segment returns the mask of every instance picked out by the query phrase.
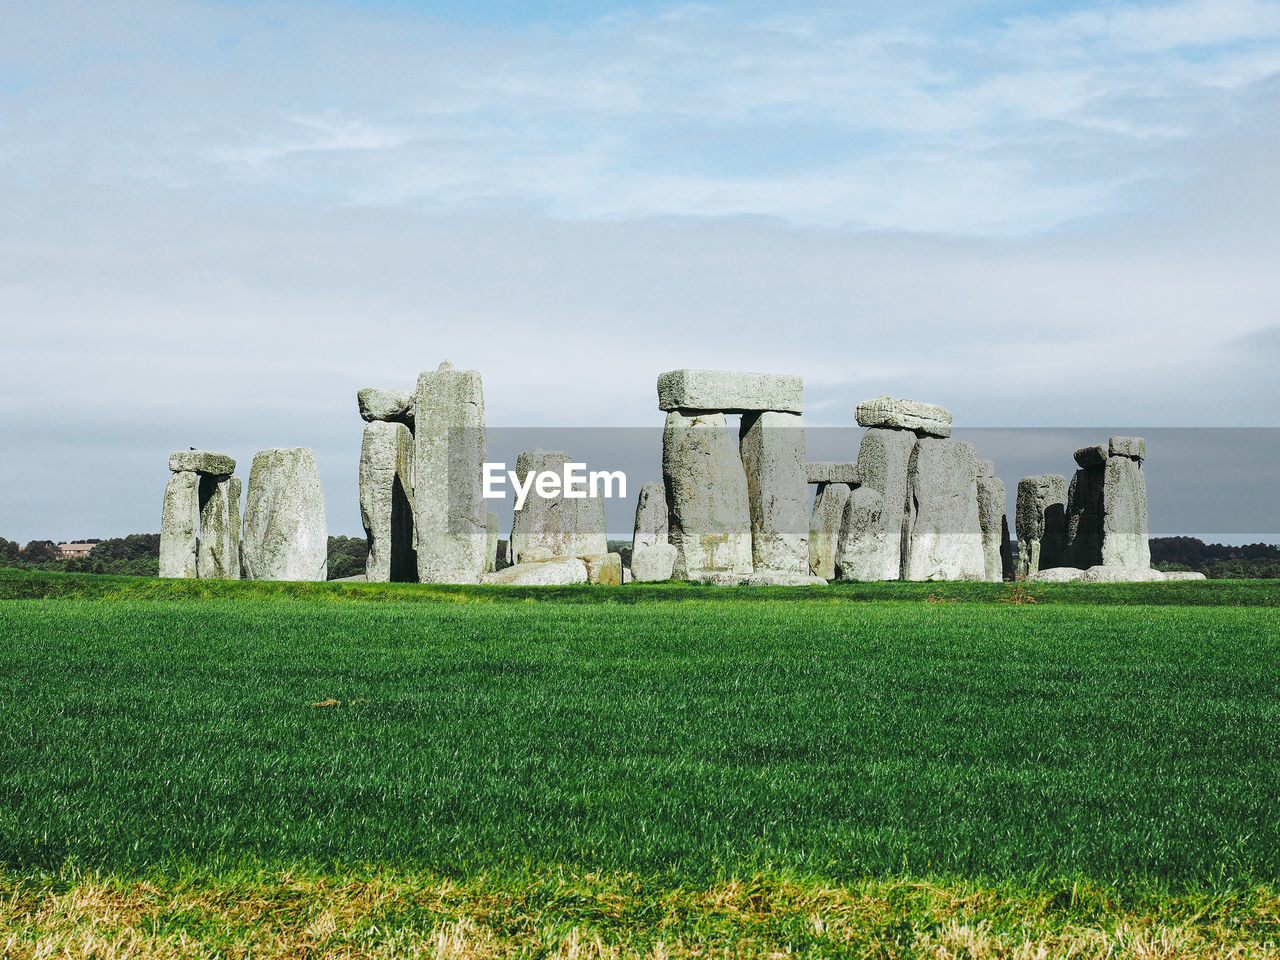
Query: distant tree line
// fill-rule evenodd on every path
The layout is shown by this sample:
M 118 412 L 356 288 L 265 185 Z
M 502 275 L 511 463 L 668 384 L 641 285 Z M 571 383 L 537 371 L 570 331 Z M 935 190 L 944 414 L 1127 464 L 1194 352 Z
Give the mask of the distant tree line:
M 1152 563 L 1159 570 L 1187 570 L 1203 572 L 1208 579 L 1280 579 L 1280 547 L 1270 544 L 1256 543 L 1239 546 L 1230 546 L 1216 543 L 1208 544 L 1195 537 L 1162 537 L 1150 539 Z

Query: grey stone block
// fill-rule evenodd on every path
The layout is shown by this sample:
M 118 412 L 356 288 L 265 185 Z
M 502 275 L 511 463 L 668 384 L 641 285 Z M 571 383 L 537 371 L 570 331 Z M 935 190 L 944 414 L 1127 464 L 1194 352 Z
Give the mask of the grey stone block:
M 903 578 L 907 580 L 982 580 L 986 574 L 977 492 L 977 459 L 972 445 L 958 440 L 924 437 L 915 444 L 909 471 L 910 476 L 908 553 L 903 562 Z
M 867 485 L 852 489 L 845 502 L 837 543 L 835 563 L 836 572 L 841 580 L 874 581 L 898 578 L 896 569 L 893 577 L 885 577 L 887 559 L 891 553 L 896 562 L 900 550 L 901 530 L 894 531 L 880 525 L 883 503 L 881 494 Z
M 808 492 L 805 465 L 805 433 L 802 415 L 791 413 L 766 411 L 742 415 L 740 434 L 741 457 L 747 480 L 750 511 L 753 567 L 756 572 L 773 571 L 809 575 L 809 543 Z
M 665 542 L 637 547 L 633 551 L 630 570 L 633 579 L 637 582 L 653 582 L 671 580 L 677 553 L 675 545 Z
M 803 381 L 800 376 L 728 371 L 681 369 L 660 374 L 657 383 L 659 408 L 665 412 L 676 411 L 736 412 L 775 411 L 798 413 L 803 412 Z
M 1146 460 L 1146 451 L 1145 440 L 1140 437 L 1113 436 L 1109 438 L 1108 447 L 1110 458 L 1119 456 L 1141 461 Z
M 819 461 L 805 463 L 806 480 L 810 484 L 833 483 L 850 484 L 857 483 L 856 462 L 844 462 Z
M 853 489 L 851 483 L 831 482 L 818 483 L 810 523 L 809 546 L 809 572 L 828 581 L 836 577 L 836 559 L 845 506 Z
M 414 444 L 412 434 L 404 424 L 384 421 L 370 421 L 364 430 L 359 471 L 359 492 L 361 517 L 369 545 L 366 567 L 366 579 L 370 582 L 415 582 L 417 578 L 413 523 L 413 489 Z
M 952 413 L 939 405 L 885 396 L 882 396 L 859 403 L 856 409 L 856 419 L 859 425 L 870 428 L 882 428 L 910 430 L 925 436 L 945 438 L 950 436 L 952 429 Z
M 652 481 L 644 483 L 639 491 L 636 510 L 632 546 L 633 552 L 639 548 L 668 543 L 668 509 L 664 485 L 660 482 Z
M 245 577 L 256 580 L 323 581 L 327 577 L 327 533 L 325 503 L 314 456 L 308 448 L 276 448 L 259 451 L 254 457 L 247 488 L 243 530 L 242 552 Z
M 195 578 L 198 574 L 198 535 L 200 512 L 200 475 L 192 471 L 179 471 L 172 474 L 166 486 L 163 499 L 159 555 L 159 576 L 167 578 Z
M 412 428 L 414 422 L 414 407 L 415 395 L 414 391 L 373 388 L 363 388 L 356 393 L 361 417 L 367 422 L 400 422 Z
M 514 512 L 511 539 L 514 559 L 518 563 L 525 559 L 531 550 L 545 549 L 551 557 L 577 557 L 608 552 L 604 499 L 600 497 L 567 498 L 562 491 L 554 496 L 544 497 L 537 492 L 535 484 L 529 491 L 521 509 Z M 530 474 L 551 473 L 563 475 L 565 464 L 575 461 L 567 452 L 535 450 L 519 453 L 515 470 L 519 481 L 523 486 Z
M 169 469 L 173 472 L 194 472 L 218 476 L 230 476 L 235 470 L 236 462 L 233 458 L 225 454 L 199 450 L 174 451 L 169 458 Z

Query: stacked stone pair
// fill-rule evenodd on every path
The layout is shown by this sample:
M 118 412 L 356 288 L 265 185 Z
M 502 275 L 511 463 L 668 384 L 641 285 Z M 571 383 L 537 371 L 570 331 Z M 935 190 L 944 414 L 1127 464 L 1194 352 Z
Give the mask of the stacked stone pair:
M 1007 531 L 1002 521 L 1003 486 L 987 460 L 980 465 L 972 444 L 951 439 L 952 415 L 945 407 L 884 396 L 857 405 L 856 421 L 867 429 L 862 439 L 852 485 L 842 509 L 834 566 L 839 578 L 857 580 L 1001 580 L 1003 573 L 1001 551 Z M 824 515 L 831 510 L 823 503 Z
M 668 518 L 666 535 L 673 549 L 671 575 L 678 579 L 738 581 L 759 578 L 759 582 L 809 579 L 808 515 L 802 380 L 799 376 L 700 370 L 675 370 L 658 376 L 659 408 L 667 414 L 663 437 L 663 484 Z M 641 531 L 639 510 L 636 532 L 655 542 L 636 544 L 652 551 L 661 533 L 650 520 Z M 728 427 L 727 415 L 741 415 L 740 427 L 736 434 Z M 641 567 L 660 558 L 642 553 Z
M 1107 444 L 1081 448 L 1073 454 L 1078 468 L 1072 479 L 1065 506 L 1064 537 L 1065 565 L 1085 569 L 1098 565 L 1130 569 L 1150 568 L 1148 500 L 1145 477 L 1142 466 L 1147 454 L 1145 442 L 1141 437 L 1113 436 Z
M 163 497 L 159 558 L 159 576 L 170 578 L 239 579 L 241 575 L 240 544 L 241 519 L 240 510 L 241 480 L 233 475 L 236 460 L 224 454 L 192 449 L 172 453 L 169 459 L 170 476 Z

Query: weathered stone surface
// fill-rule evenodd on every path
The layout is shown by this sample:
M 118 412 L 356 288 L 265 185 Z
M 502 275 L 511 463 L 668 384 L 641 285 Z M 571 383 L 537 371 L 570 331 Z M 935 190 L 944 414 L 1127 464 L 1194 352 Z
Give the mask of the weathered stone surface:
M 1205 580 L 1206 576 L 1204 573 L 1192 571 L 1164 571 L 1163 578 L 1167 581 L 1182 581 Z
M 577 557 L 608 552 L 604 500 L 600 497 L 566 497 L 562 491 L 550 497 L 539 495 L 536 482 L 530 489 L 521 509 L 514 512 L 511 540 L 514 557 L 517 563 L 524 560 L 529 550 L 540 547 L 545 548 L 554 557 Z M 567 452 L 535 450 L 519 453 L 515 471 L 522 486 L 530 474 L 551 473 L 562 476 L 565 464 L 575 462 Z
M 1013 580 L 1015 575 L 1013 552 L 1007 516 L 1001 516 L 1001 541 L 1000 554 L 1003 580 Z
M 400 422 L 412 428 L 414 422 L 414 407 L 415 395 L 413 391 L 372 388 L 365 388 L 358 391 L 357 396 L 361 418 L 367 422 Z
M 638 582 L 651 582 L 671 580 L 677 553 L 675 545 L 663 542 L 633 549 L 630 569 L 633 579 Z
M 1084 579 L 1085 570 L 1072 567 L 1058 567 L 1045 570 L 1040 570 L 1025 579 L 1037 582 L 1055 582 L 1059 583 L 1066 582 L 1080 582 Z
M 1099 467 L 1104 466 L 1109 454 L 1108 447 L 1099 445 L 1093 445 L 1077 449 L 1074 454 L 1075 461 L 1079 467 L 1084 468 Z
M 242 480 L 238 477 L 232 476 L 226 481 L 227 485 L 228 512 L 229 528 L 234 537 L 235 558 L 234 579 L 243 579 L 242 533 Z
M 911 430 L 925 436 L 948 438 L 952 430 L 952 413 L 939 405 L 885 396 L 881 396 L 859 403 L 856 409 L 856 419 L 858 424 L 865 427 Z
M 497 585 L 527 586 L 542 585 L 569 585 L 586 583 L 588 576 L 587 568 L 581 559 L 571 557 L 538 561 L 522 562 L 497 572 L 483 574 L 479 581 L 484 584 Z
M 636 511 L 632 545 L 633 551 L 639 548 L 668 542 L 668 507 L 666 501 L 665 487 L 661 482 L 651 481 L 642 485 L 639 492 Z
M 1146 448 L 1144 438 L 1138 437 L 1114 436 L 1109 438 L 1108 447 L 1109 457 L 1115 457 L 1119 456 L 1142 461 L 1146 459 Z
M 198 574 L 198 531 L 200 515 L 200 503 L 199 499 L 200 475 L 192 471 L 180 471 L 172 474 L 166 486 L 163 499 L 159 555 L 159 576 L 167 578 L 195 578 Z
M 1132 566 L 1106 564 L 1088 568 L 1082 573 L 1081 582 L 1090 583 L 1134 582 L 1145 582 L 1162 581 L 1166 579 L 1164 574 L 1147 566 L 1137 565 Z
M 916 444 L 910 464 L 910 494 L 908 499 L 909 549 L 903 565 L 903 578 L 907 580 L 979 580 L 985 577 L 985 563 L 977 493 L 977 458 L 972 444 L 956 440 L 925 437 Z
M 667 415 L 663 438 L 663 474 L 667 495 L 670 541 L 678 550 L 673 575 L 676 579 L 701 579 L 707 574 L 721 572 L 752 573 L 751 522 L 747 483 L 735 433 L 728 429 L 724 413 L 692 414 L 673 411 Z
M 369 545 L 365 577 L 370 582 L 412 582 L 417 580 L 413 527 L 413 478 L 414 446 L 412 432 L 402 423 L 371 421 L 364 430 L 359 471 L 359 489 L 361 517 Z
M 741 457 L 747 480 L 751 525 L 753 567 L 756 572 L 776 571 L 809 575 L 809 518 L 805 452 L 806 448 L 803 418 L 800 414 L 766 411 L 742 415 L 740 434 Z
M 475 370 L 456 370 L 446 361 L 435 371 L 420 374 L 414 404 L 414 508 L 419 581 L 433 583 L 474 583 L 485 567 L 487 543 L 487 509 L 482 487 L 482 467 L 485 457 L 485 415 L 481 375 Z
M 887 559 L 891 553 L 896 559 L 900 548 L 901 526 L 896 530 L 887 529 L 880 523 L 884 500 L 876 490 L 864 485 L 852 490 L 845 500 L 837 542 L 835 565 L 838 576 L 843 580 L 872 581 L 891 579 L 885 576 Z M 892 537 L 893 544 L 886 542 Z
M 853 489 L 852 483 L 836 482 L 823 482 L 818 484 L 810 522 L 809 549 L 809 569 L 811 574 L 830 580 L 836 576 L 836 558 L 845 506 Z
M 200 533 L 197 564 L 197 576 L 203 579 L 240 579 L 241 572 L 240 551 L 240 517 L 239 502 L 240 484 L 238 479 L 206 474 L 200 476 Z M 233 509 L 231 497 L 233 479 L 235 490 L 235 504 Z
M 1065 477 L 1061 475 L 1046 474 L 1023 478 L 1019 483 L 1016 505 L 1015 525 L 1018 541 L 1018 554 L 1015 573 L 1015 579 L 1029 579 L 1039 571 L 1064 565 L 1066 548 L 1066 511 L 1067 489 Z
M 236 461 L 231 457 L 224 454 L 200 450 L 173 451 L 169 460 L 169 469 L 173 472 L 194 472 L 220 476 L 230 476 L 235 470 Z
M 242 553 L 245 577 L 258 580 L 324 581 L 327 573 L 327 530 L 324 498 L 313 452 L 306 448 L 276 448 L 259 451 L 254 457 L 247 488 L 243 530 Z
M 485 573 L 497 572 L 498 546 L 500 535 L 500 520 L 497 514 L 491 511 L 487 515 L 487 531 Z
M 513 564 L 510 558 L 510 540 L 505 538 L 498 540 L 496 550 L 496 570 L 501 570 Z
M 995 476 L 994 467 L 994 461 L 989 459 L 978 459 L 977 464 L 977 476 L 980 478 L 990 478 Z
M 871 489 L 880 494 L 882 503 L 873 525 L 861 535 L 868 542 L 855 548 L 845 545 L 846 535 L 842 531 L 838 548 L 841 555 L 849 554 L 850 570 L 856 570 L 856 574 L 841 574 L 842 578 L 864 580 L 897 580 L 901 575 L 908 489 L 908 472 L 911 456 L 917 441 L 914 433 L 902 430 L 885 428 L 871 428 L 863 435 L 858 456 L 858 475 L 863 489 Z
M 623 570 L 620 553 L 603 553 L 579 557 L 587 568 L 588 582 L 592 584 L 610 586 L 623 584 Z
M 727 371 L 682 369 L 660 374 L 657 383 L 659 408 L 665 412 L 678 410 L 685 411 L 730 412 L 777 411 L 799 413 L 803 412 L 803 382 L 801 376 Z
M 806 463 L 805 467 L 807 483 L 811 484 L 836 483 L 851 485 L 858 481 L 855 462 L 814 461 Z
M 622 567 L 622 581 L 623 585 L 633 582 L 634 578 L 630 567 Z
M 1102 543 L 1102 565 L 1120 567 L 1141 568 L 1150 567 L 1150 553 L 1148 537 L 1148 507 L 1145 477 L 1141 461 L 1124 456 L 1111 456 L 1104 469 Z
M 1006 487 L 1002 480 L 993 476 L 990 472 L 984 473 L 984 464 L 991 464 L 989 460 L 979 462 L 979 473 L 977 479 L 978 506 L 984 557 L 984 579 L 999 582 L 1004 576 L 1002 553 L 1008 530 L 1005 514 Z
M 828 581 L 822 577 L 802 572 L 770 571 L 758 571 L 746 577 L 745 586 L 804 586 L 827 585 Z

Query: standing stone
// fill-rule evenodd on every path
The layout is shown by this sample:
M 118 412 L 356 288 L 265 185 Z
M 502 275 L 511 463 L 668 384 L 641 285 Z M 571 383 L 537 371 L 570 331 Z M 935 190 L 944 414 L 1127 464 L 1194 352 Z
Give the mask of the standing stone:
M 195 578 L 198 574 L 198 529 L 200 513 L 200 476 L 192 471 L 173 472 L 166 486 L 163 500 L 159 558 L 159 576 L 169 578 Z
M 674 409 L 667 416 L 663 438 L 663 473 L 669 512 L 669 536 L 677 551 L 673 573 L 674 578 L 695 580 L 714 573 L 752 573 L 751 520 L 746 474 L 739 453 L 737 438 L 729 431 L 724 413 L 688 414 Z
M 1074 474 L 1069 487 L 1066 514 L 1066 532 L 1065 564 L 1083 570 L 1102 564 L 1103 510 L 1103 492 L 1108 451 L 1107 446 L 1089 446 L 1075 451 L 1074 458 L 1079 468 Z
M 327 530 L 324 498 L 313 452 L 306 448 L 275 448 L 258 451 L 253 462 L 247 488 L 242 550 L 245 575 L 249 580 L 324 581 L 327 573 Z
M 241 505 L 242 489 L 242 480 L 238 477 L 232 476 L 226 482 L 227 492 L 229 528 L 234 539 L 235 553 L 235 565 L 232 579 L 243 579 L 242 519 Z
M 835 578 L 836 558 L 845 506 L 853 489 L 852 483 L 842 482 L 819 482 L 815 497 L 810 522 L 809 549 L 809 567 L 812 574 L 830 580 Z
M 805 432 L 801 414 L 767 411 L 742 415 L 740 433 L 740 452 L 747 480 L 751 520 L 753 567 L 756 572 L 773 571 L 808 575 L 809 569 L 809 530 Z
M 909 549 L 903 563 L 903 578 L 907 580 L 979 580 L 985 577 L 985 562 L 977 492 L 977 458 L 972 444 L 956 440 L 926 437 L 919 440 L 912 455 L 910 467 L 909 524 Z
M 683 369 L 660 374 L 657 383 L 659 408 L 665 412 L 678 411 L 694 411 L 738 413 L 770 410 L 797 413 L 803 412 L 803 382 L 801 376 L 724 371 Z
M 887 552 L 884 541 L 887 534 L 880 525 L 883 503 L 880 493 L 870 487 L 862 486 L 852 490 L 846 499 L 838 535 L 835 566 L 841 580 L 872 581 L 887 579 L 883 576 Z
M 1003 481 L 993 475 L 993 470 L 986 467 L 992 461 L 981 461 L 977 483 L 979 512 L 984 556 L 984 576 L 986 580 L 998 582 L 1003 579 L 1004 571 L 1002 552 L 1008 529 L 1005 514 L 1006 487 Z
M 1142 438 L 1112 437 L 1109 442 L 1109 454 L 1105 469 L 1103 493 L 1103 516 L 1102 561 L 1105 566 L 1148 569 L 1150 565 L 1148 499 L 1142 460 L 1145 455 L 1145 443 Z
M 498 553 L 498 547 L 500 535 L 500 519 L 496 513 L 489 511 L 487 515 L 487 529 L 486 552 L 485 573 L 492 573 L 497 571 Z
M 638 496 L 633 535 L 632 551 L 660 544 L 668 544 L 668 511 L 664 484 L 651 480 L 642 485 Z
M 917 440 L 915 434 L 905 430 L 885 428 L 871 428 L 866 431 L 861 442 L 858 459 L 858 474 L 861 486 L 881 494 L 880 512 L 872 525 L 858 535 L 868 539 L 868 544 L 839 548 L 842 554 L 850 551 L 859 558 L 857 566 L 859 580 L 897 580 L 901 574 L 906 522 L 909 465 Z
M 1022 478 L 1019 483 L 1016 505 L 1016 530 L 1018 541 L 1018 555 L 1014 577 L 1019 580 L 1032 579 L 1041 570 L 1064 566 L 1066 550 L 1066 511 L 1067 487 L 1064 475 L 1045 474 Z
M 230 490 L 230 479 L 206 474 L 200 476 L 200 533 L 197 564 L 198 576 L 203 579 L 240 579 L 240 558 L 239 554 L 240 528 L 238 522 L 233 523 Z M 239 520 L 238 485 L 237 480 L 235 519 Z
M 487 543 L 487 511 L 482 488 L 482 472 L 485 455 L 485 417 L 481 376 L 476 370 L 457 371 L 446 361 L 435 371 L 420 374 L 414 405 L 414 509 L 419 581 L 426 583 L 477 583 L 485 566 Z
M 359 472 L 359 487 L 361 516 L 369 546 L 366 564 L 366 579 L 370 582 L 414 582 L 417 578 L 413 525 L 413 472 L 414 450 L 413 435 L 404 423 L 375 420 L 368 423 L 364 431 Z
M 568 497 L 563 489 L 550 497 L 541 496 L 535 482 L 530 488 L 522 507 L 514 512 L 511 538 L 514 560 L 518 563 L 528 559 L 529 552 L 545 549 L 549 557 L 575 557 L 608 553 L 604 499 L 600 497 Z M 565 465 L 574 461 L 567 452 L 535 450 L 519 453 L 515 471 L 522 487 L 530 474 L 555 474 L 563 477 Z M 584 484 L 577 489 L 587 494 Z
M 870 428 L 886 428 L 910 430 L 924 436 L 944 438 L 950 437 L 952 429 L 952 415 L 950 411 L 938 405 L 885 396 L 881 396 L 858 404 L 855 415 L 858 425 Z

